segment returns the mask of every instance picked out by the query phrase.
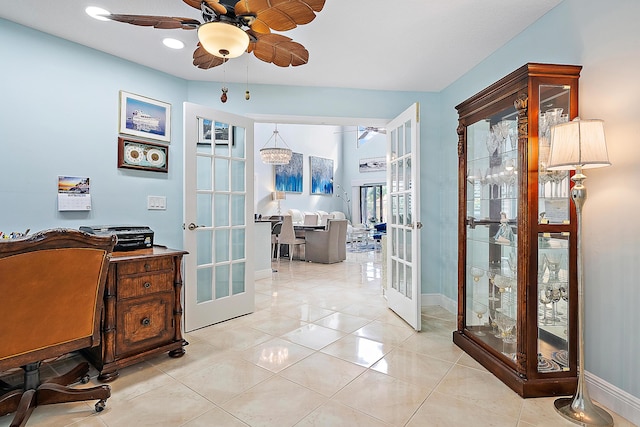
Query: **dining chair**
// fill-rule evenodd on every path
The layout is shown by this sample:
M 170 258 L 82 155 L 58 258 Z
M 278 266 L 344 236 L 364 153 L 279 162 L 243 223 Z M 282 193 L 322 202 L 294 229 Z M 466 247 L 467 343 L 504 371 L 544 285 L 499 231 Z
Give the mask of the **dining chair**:
M 289 255 L 291 261 L 293 257 L 293 251 L 296 246 L 300 246 L 305 244 L 305 239 L 296 237 L 292 219 L 291 215 L 285 215 L 284 218 L 281 231 L 278 240 L 278 246 L 286 243 L 289 247 Z M 278 248 L 278 254 L 280 249 Z

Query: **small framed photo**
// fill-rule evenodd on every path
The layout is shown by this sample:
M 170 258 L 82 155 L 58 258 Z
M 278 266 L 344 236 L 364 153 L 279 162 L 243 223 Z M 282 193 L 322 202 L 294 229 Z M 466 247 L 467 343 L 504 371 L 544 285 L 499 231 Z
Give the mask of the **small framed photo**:
M 118 140 L 118 167 L 121 168 L 135 169 L 168 173 L 168 165 L 169 147 L 165 145 L 119 137 Z
M 120 91 L 119 133 L 125 134 L 167 142 L 170 142 L 171 114 L 171 104 L 127 92 Z
M 214 129 L 215 145 L 228 145 L 232 144 L 230 128 L 229 124 L 215 121 L 214 124 Z
M 198 139 L 197 144 L 202 145 L 211 145 L 212 141 L 213 129 L 213 120 L 209 119 L 198 117 Z
M 365 158 L 359 160 L 359 173 L 368 172 L 379 172 L 386 171 L 387 167 L 386 166 L 386 157 L 378 157 L 374 158 Z

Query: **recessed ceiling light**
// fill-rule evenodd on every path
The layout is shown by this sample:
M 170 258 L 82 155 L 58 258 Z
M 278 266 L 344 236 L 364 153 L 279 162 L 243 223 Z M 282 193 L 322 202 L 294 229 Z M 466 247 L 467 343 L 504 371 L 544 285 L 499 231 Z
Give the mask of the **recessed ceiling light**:
M 108 21 L 109 19 L 101 15 L 110 15 L 110 12 L 104 9 L 97 7 L 90 6 L 92 7 L 86 7 L 85 11 L 88 15 L 95 19 L 103 21 Z
M 184 43 L 181 41 L 176 39 L 170 38 L 164 38 L 163 40 L 163 44 L 168 47 L 174 49 L 180 49 L 184 48 Z

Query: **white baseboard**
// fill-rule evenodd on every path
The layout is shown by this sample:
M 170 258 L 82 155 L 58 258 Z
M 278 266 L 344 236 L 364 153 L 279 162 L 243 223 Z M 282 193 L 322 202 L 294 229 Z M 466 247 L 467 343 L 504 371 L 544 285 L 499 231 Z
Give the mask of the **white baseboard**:
M 591 398 L 612 411 L 630 421 L 636 425 L 640 425 L 640 399 L 626 392 L 596 376 L 585 370 L 585 378 Z
M 594 375 L 589 372 L 585 372 L 585 378 L 591 398 L 612 411 L 633 423 L 640 426 L 640 398 L 634 396 Z M 422 305 L 437 305 L 442 307 L 453 314 L 457 314 L 457 301 L 440 294 L 422 294 L 421 301 Z
M 258 280 L 271 277 L 272 273 L 272 271 L 270 267 L 269 269 L 265 269 L 256 271 L 254 273 L 254 280 Z

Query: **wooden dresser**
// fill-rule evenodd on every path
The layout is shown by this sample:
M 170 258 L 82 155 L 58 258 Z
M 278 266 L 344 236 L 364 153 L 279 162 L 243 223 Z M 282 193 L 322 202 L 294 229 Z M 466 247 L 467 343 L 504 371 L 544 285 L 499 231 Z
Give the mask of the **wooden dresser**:
M 181 302 L 182 280 L 181 266 L 182 258 L 187 252 L 158 246 L 152 248 L 113 253 L 110 261 L 107 281 L 104 296 L 104 308 L 101 344 L 94 348 L 85 350 L 85 354 L 93 365 L 100 371 L 98 379 L 105 382 L 111 381 L 119 377 L 118 369 L 139 362 L 159 353 L 168 352 L 170 357 L 181 357 L 185 352 L 184 347 L 187 343 L 182 337 L 181 324 L 183 311 Z

